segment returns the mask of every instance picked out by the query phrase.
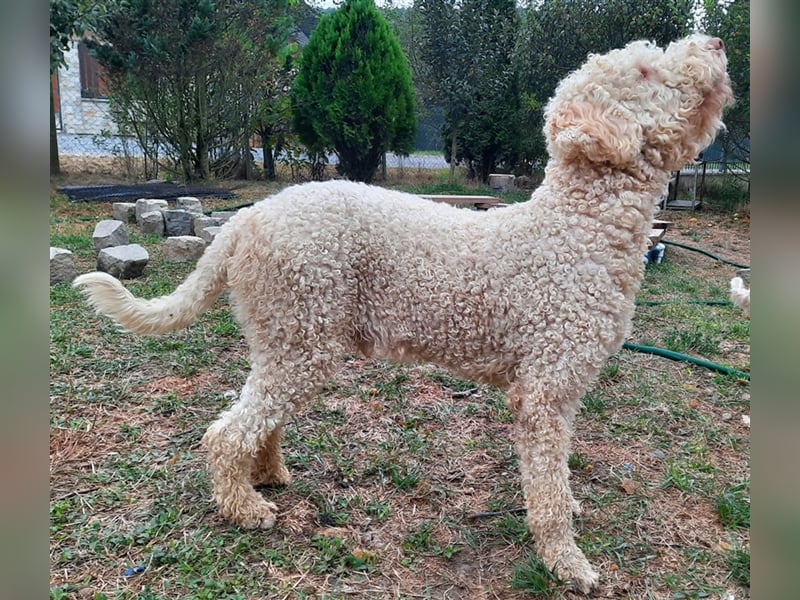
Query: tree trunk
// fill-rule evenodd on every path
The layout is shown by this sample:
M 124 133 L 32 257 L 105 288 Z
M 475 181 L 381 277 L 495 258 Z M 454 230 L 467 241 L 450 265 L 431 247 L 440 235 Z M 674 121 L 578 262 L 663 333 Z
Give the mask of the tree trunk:
M 451 144 L 450 161 L 449 184 L 452 185 L 455 183 L 455 167 L 456 163 L 457 141 L 457 136 L 458 126 L 454 121 L 452 131 Z
M 268 139 L 262 131 L 261 136 L 262 143 L 263 165 L 264 175 L 267 180 L 274 181 L 276 178 L 276 168 L 272 145 L 268 144 Z
M 210 176 L 209 153 L 208 126 L 208 97 L 207 82 L 204 69 L 196 78 L 196 102 L 197 124 L 196 149 L 199 175 L 202 180 L 208 180 Z
M 186 100 L 192 101 L 190 98 L 182 97 L 182 91 L 177 82 L 173 82 L 173 87 L 176 98 L 180 99 L 177 108 L 177 125 L 175 130 L 178 144 L 179 158 L 184 180 L 187 182 L 194 180 L 194 168 L 196 164 L 192 156 L 191 140 L 190 136 L 189 125 L 186 112 L 187 106 Z
M 55 109 L 52 84 L 51 80 L 50 91 L 50 176 L 58 175 L 61 174 L 60 167 L 58 143 L 55 116 Z
M 250 142 L 248 134 L 243 133 L 241 153 L 241 158 L 244 163 L 244 179 L 249 181 L 255 179 L 254 166 L 254 161 L 250 147 Z

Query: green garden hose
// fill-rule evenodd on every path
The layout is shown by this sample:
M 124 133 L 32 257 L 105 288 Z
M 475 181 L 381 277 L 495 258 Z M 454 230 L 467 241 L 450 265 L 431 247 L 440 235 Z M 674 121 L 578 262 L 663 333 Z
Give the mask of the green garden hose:
M 735 369 L 699 358 L 658 347 L 635 344 L 627 341 L 623 345 L 624 349 L 650 354 L 674 360 L 687 362 L 725 374 L 732 375 L 745 379 L 750 380 L 750 374 L 746 372 Z
M 700 248 L 677 242 L 665 239 L 661 239 L 661 243 L 678 247 L 697 252 L 724 263 L 735 267 L 749 269 L 751 265 L 740 264 L 720 257 L 710 252 Z
M 635 305 L 640 306 L 655 306 L 684 303 L 689 304 L 715 305 L 718 306 L 731 306 L 733 303 L 729 300 L 715 300 L 691 299 L 689 300 L 677 300 L 655 301 L 635 301 Z

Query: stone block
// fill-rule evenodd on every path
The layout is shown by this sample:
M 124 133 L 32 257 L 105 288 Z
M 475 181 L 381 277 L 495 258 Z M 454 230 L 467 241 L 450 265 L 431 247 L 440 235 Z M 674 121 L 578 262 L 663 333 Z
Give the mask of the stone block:
M 165 227 L 165 236 L 186 236 L 192 234 L 192 222 L 196 215 L 186 210 L 180 209 L 168 209 L 163 211 Z
M 165 210 L 169 207 L 167 201 L 163 199 L 138 199 L 135 204 L 135 215 L 137 223 L 141 223 L 141 219 L 144 214 L 158 210 Z
M 156 210 L 142 214 L 139 222 L 142 233 L 148 233 L 155 234 L 160 236 L 164 236 L 165 227 L 164 216 L 162 210 Z
M 201 202 L 198 198 L 186 196 L 176 198 L 176 207 L 193 213 L 197 215 L 203 215 L 203 207 Z
M 492 189 L 502 191 L 509 191 L 514 189 L 514 182 L 515 176 L 512 174 L 489 174 L 489 185 Z
M 213 226 L 217 226 L 221 225 L 219 219 L 203 215 L 201 216 L 197 216 L 193 219 L 192 224 L 192 234 L 199 236 L 201 230 L 207 227 Z
M 164 243 L 164 256 L 165 260 L 175 262 L 188 262 L 195 261 L 201 257 L 206 247 L 206 243 L 201 237 L 191 236 L 176 236 L 167 238 Z
M 140 244 L 130 244 L 128 245 L 111 247 L 101 250 L 98 255 L 97 262 L 97 269 L 108 273 L 120 279 L 127 279 L 137 277 L 141 275 L 149 260 L 149 255 L 145 249 Z
M 208 244 L 210 244 L 215 238 L 221 229 L 221 226 L 207 226 L 199 231 L 199 232 L 196 234 Z
M 70 250 L 54 247 L 50 247 L 50 285 L 65 282 L 71 282 L 77 274 L 73 254 Z
M 129 202 L 116 202 L 112 204 L 113 218 L 127 224 L 128 223 L 136 223 L 136 204 Z
M 99 221 L 95 227 L 92 238 L 94 248 L 96 252 L 109 247 L 124 245 L 129 243 L 128 233 L 124 222 L 120 220 L 112 220 L 108 219 Z
M 223 224 L 229 220 L 232 216 L 236 214 L 236 211 L 215 211 L 211 213 L 211 217 L 219 219 L 220 224 Z

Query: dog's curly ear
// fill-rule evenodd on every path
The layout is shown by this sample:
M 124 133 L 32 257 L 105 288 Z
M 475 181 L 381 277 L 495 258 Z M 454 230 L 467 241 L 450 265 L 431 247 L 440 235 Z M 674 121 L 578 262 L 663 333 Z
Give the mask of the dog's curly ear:
M 573 160 L 581 157 L 591 162 L 622 166 L 632 163 L 642 149 L 643 139 L 641 126 L 627 110 L 618 105 L 612 108 L 606 107 L 585 101 L 574 101 L 549 107 L 546 112 L 546 121 L 544 130 L 550 155 L 565 160 Z

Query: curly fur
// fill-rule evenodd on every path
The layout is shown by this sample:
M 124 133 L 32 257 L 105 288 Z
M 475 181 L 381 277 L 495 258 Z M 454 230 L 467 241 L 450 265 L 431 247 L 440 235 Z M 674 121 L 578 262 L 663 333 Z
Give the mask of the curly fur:
M 252 370 L 238 400 L 205 433 L 214 497 L 221 513 L 239 526 L 268 528 L 275 523 L 276 506 L 254 491 L 253 483 L 290 481 L 279 450 L 283 424 L 327 381 L 342 354 L 353 352 L 399 361 L 433 361 L 462 376 L 495 384 L 507 390 L 530 527 L 542 559 L 557 575 L 586 593 L 599 578 L 574 541 L 571 515 L 579 508 L 569 488 L 567 458 L 573 422 L 580 400 L 609 356 L 620 348 L 632 319 L 656 197 L 665 189 L 670 171 L 693 159 L 715 136 L 724 106 L 732 101 L 721 40 L 696 34 L 662 49 L 645 41 L 593 57 L 561 83 L 546 109 L 545 131 L 550 157 L 544 181 L 527 202 L 483 214 L 438 204 L 411 195 L 351 182 L 310 183 L 289 188 L 238 213 L 223 228 L 187 280 L 170 295 L 152 300 L 135 299 L 116 279 L 98 272 L 75 279 L 95 308 L 136 333 L 155 334 L 186 326 L 226 288 L 249 346 Z

